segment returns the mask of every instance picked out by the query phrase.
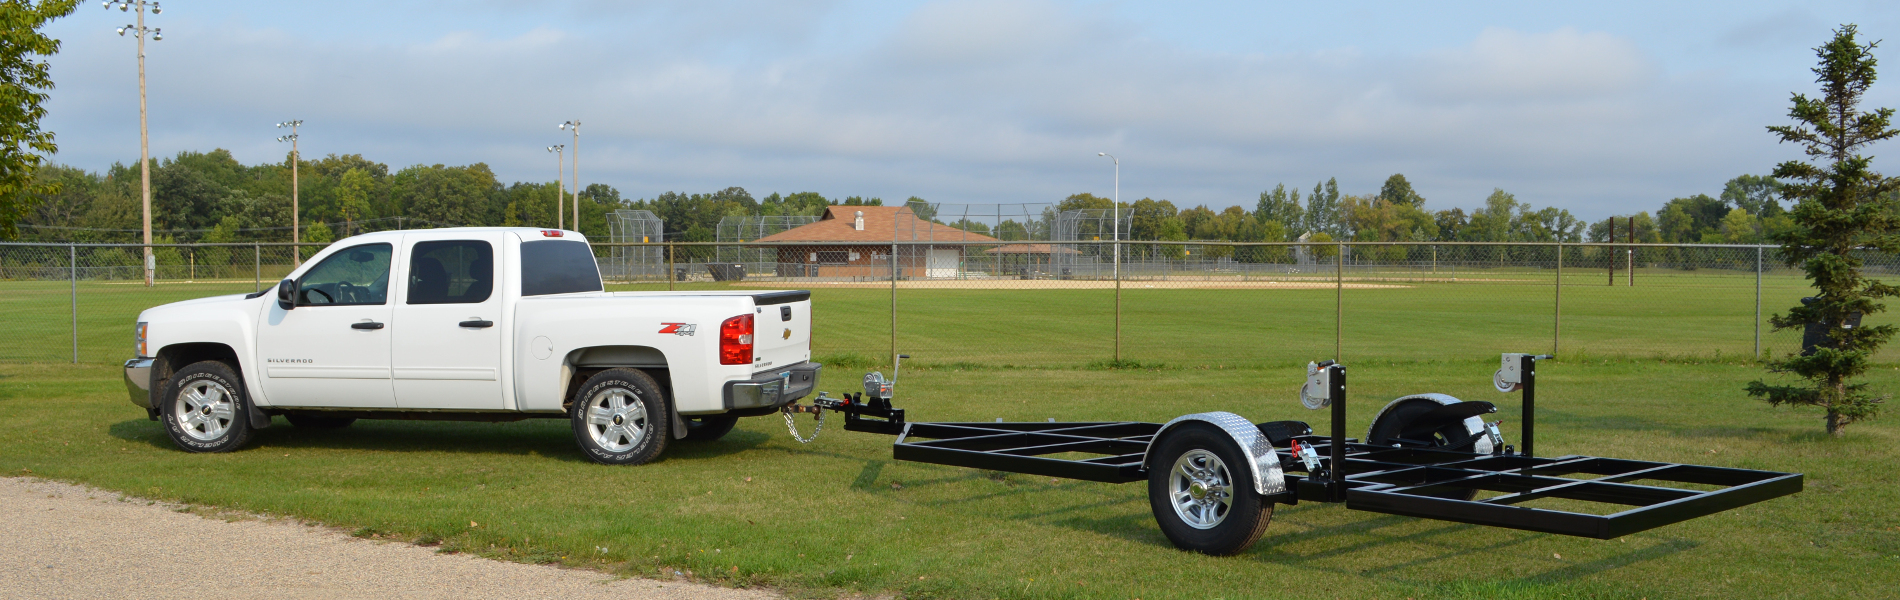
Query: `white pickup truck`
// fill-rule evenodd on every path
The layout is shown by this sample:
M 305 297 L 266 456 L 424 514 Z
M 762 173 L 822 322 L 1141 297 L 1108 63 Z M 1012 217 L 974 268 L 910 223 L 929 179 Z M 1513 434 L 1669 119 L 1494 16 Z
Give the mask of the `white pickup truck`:
M 823 365 L 812 363 L 810 293 L 803 291 L 606 292 L 586 238 L 572 231 L 513 228 L 452 228 L 371 233 L 345 239 L 323 249 L 271 290 L 173 303 L 142 311 L 136 322 L 137 357 L 124 365 L 130 401 L 161 422 L 177 446 L 195 453 L 238 449 L 278 414 L 297 427 L 338 428 L 360 419 L 511 421 L 529 418 L 570 418 L 577 443 L 590 459 L 607 464 L 640 464 L 656 458 L 671 439 L 717 439 L 730 431 L 738 417 L 768 415 L 812 392 Z

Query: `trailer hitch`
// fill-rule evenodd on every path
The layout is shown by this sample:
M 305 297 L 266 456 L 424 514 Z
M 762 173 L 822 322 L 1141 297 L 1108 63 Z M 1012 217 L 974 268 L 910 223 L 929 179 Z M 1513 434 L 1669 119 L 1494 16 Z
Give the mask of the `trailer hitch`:
M 904 410 L 892 407 L 891 399 L 894 395 L 896 378 L 886 380 L 880 371 L 865 375 L 863 382 L 864 391 L 856 394 L 847 393 L 836 399 L 821 391 L 810 406 L 790 405 L 781 408 L 791 435 L 802 443 L 807 443 L 816 438 L 824 423 L 823 410 L 844 413 L 846 430 L 851 431 L 896 435 L 903 433 L 905 426 Z M 813 413 L 819 426 L 810 437 L 800 436 L 791 415 L 798 413 Z M 910 356 L 899 354 L 896 368 L 901 370 L 901 360 Z

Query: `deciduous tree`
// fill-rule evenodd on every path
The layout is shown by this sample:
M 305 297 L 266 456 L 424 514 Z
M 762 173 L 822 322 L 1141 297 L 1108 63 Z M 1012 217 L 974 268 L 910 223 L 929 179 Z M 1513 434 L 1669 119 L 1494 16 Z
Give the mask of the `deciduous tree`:
M 40 121 L 47 113 L 41 103 L 50 98 L 46 91 L 54 87 L 49 64 L 43 59 L 59 52 L 60 42 L 41 33 L 41 28 L 53 19 L 70 14 L 77 6 L 77 0 L 0 0 L 0 240 L 17 238 L 17 221 L 28 213 L 38 201 L 36 194 L 49 194 L 57 191 L 57 180 L 35 178 L 35 171 L 43 165 L 45 157 L 57 152 L 54 132 L 41 130 Z

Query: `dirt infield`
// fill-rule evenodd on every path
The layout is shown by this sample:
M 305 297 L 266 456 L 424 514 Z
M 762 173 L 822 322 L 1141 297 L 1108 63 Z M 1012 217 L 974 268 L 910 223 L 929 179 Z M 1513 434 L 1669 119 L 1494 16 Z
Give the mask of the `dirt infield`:
M 1401 289 L 1415 286 L 1396 283 L 1374 283 L 1347 281 L 1340 285 L 1330 280 L 1316 280 L 1309 279 L 1284 281 L 1200 280 L 1121 281 L 1122 289 L 1250 289 L 1255 290 L 1278 289 L 1292 290 L 1345 288 L 1350 289 Z M 964 290 L 1099 290 L 1115 288 L 1115 282 L 1099 280 L 942 279 L 897 281 L 896 287 L 900 289 Z M 832 281 L 777 281 L 757 282 L 749 281 L 735 285 L 750 287 L 775 288 L 795 287 L 820 289 L 825 288 L 890 288 L 890 281 Z

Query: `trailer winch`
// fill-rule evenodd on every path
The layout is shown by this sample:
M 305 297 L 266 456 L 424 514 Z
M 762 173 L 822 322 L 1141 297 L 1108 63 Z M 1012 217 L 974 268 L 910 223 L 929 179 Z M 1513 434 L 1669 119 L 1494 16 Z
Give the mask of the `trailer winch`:
M 867 377 L 867 391 L 835 399 L 823 394 L 807 409 L 842 412 L 846 430 L 895 435 L 894 459 L 1107 483 L 1147 482 L 1151 509 L 1164 534 L 1179 548 L 1215 555 L 1230 555 L 1246 550 L 1262 535 L 1276 505 L 1309 502 L 1343 503 L 1349 509 L 1606 540 L 1802 491 L 1803 474 L 1574 455 L 1534 456 L 1536 363 L 1547 356 L 1506 353 L 1492 379 L 1498 391 L 1522 393 L 1522 448 L 1505 445 L 1498 423 L 1482 419 L 1498 409 L 1490 402 L 1461 400 L 1444 394 L 1420 394 L 1397 398 L 1380 409 L 1362 440 L 1346 437 L 1346 367 L 1332 361 L 1311 364 L 1299 397 L 1308 409 L 1330 409 L 1330 435 L 1315 435 L 1304 421 L 1255 422 L 1226 411 L 1183 415 L 1167 422 L 910 422 L 890 403 L 894 383 Z M 1628 507 L 1606 514 L 1524 505 L 1549 498 Z M 1050 458 L 1071 453 L 1095 455 L 1085 459 Z

